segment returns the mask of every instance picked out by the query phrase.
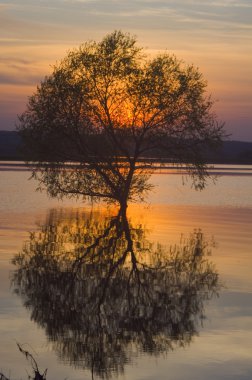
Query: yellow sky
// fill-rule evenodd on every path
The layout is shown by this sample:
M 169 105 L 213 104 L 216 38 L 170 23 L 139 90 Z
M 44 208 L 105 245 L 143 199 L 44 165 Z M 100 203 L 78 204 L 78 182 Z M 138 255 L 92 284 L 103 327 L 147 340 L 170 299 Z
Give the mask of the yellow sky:
M 140 46 L 146 47 L 152 54 L 166 49 L 188 63 L 194 63 L 207 79 L 209 91 L 217 101 L 215 109 L 221 120 L 226 122 L 226 131 L 232 134 L 232 139 L 252 142 L 252 0 L 216 0 L 212 1 L 188 0 L 162 0 L 158 1 L 142 0 L 68 0 L 5 0 L 0 2 L 0 129 L 14 129 L 18 113 L 24 111 L 28 96 L 32 94 L 41 80 L 50 73 L 53 64 L 63 58 L 68 50 L 87 40 L 93 39 L 98 40 L 115 29 L 119 29 L 136 35 Z

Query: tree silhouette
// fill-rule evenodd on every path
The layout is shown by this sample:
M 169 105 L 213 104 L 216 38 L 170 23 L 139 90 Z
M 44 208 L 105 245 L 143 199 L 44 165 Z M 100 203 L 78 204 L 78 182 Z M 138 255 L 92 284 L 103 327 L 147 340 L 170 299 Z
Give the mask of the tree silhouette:
M 86 214 L 75 211 L 67 213 L 57 210 L 51 210 L 46 223 L 39 232 L 31 233 L 30 238 L 13 261 L 17 268 L 13 274 L 12 283 L 15 292 L 21 296 L 25 306 L 31 311 L 31 319 L 44 328 L 49 339 L 61 358 L 73 365 L 88 368 L 95 374 L 103 378 L 109 378 L 114 373 L 123 372 L 125 364 L 131 361 L 138 352 L 145 352 L 152 356 L 165 353 L 177 347 L 190 344 L 204 318 L 204 303 L 217 293 L 220 287 L 217 273 L 207 257 L 209 253 L 209 247 L 201 231 L 194 231 L 188 239 L 184 239 L 176 246 L 166 247 L 150 242 L 142 225 L 133 226 L 127 219 L 125 213 L 120 211 L 113 217 L 99 213 Z
M 214 147 L 220 142 L 224 134 L 223 125 L 219 124 L 211 110 L 213 102 L 206 94 L 206 83 L 199 71 L 193 66 L 187 66 L 174 56 L 165 53 L 150 59 L 144 55 L 142 49 L 137 47 L 135 38 L 118 30 L 106 36 L 101 42 L 88 42 L 69 52 L 65 59 L 55 66 L 52 74 L 44 79 L 38 87 L 36 93 L 30 97 L 26 111 L 20 117 L 19 130 L 24 140 L 26 153 L 34 165 L 33 176 L 38 179 L 41 187 L 45 187 L 51 196 L 69 196 L 96 197 L 108 200 L 112 199 L 126 205 L 127 201 L 144 196 L 145 191 L 149 189 L 147 168 L 153 168 L 153 157 L 168 160 L 184 167 L 193 179 L 193 183 L 196 188 L 203 188 L 208 175 L 207 166 L 204 161 L 204 152 L 207 147 Z M 65 166 L 66 162 L 75 162 L 74 166 Z

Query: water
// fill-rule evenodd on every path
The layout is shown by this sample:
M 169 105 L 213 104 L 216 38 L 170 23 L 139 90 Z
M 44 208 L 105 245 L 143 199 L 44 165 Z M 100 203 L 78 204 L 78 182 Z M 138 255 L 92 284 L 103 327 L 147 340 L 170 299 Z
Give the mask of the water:
M 83 244 L 101 234 L 110 221 L 111 215 L 116 216 L 116 211 L 112 206 L 109 210 L 104 206 L 81 205 L 73 201 L 60 202 L 48 199 L 44 193 L 35 192 L 36 183 L 27 180 L 30 174 L 16 166 L 9 169 L 5 166 L 1 172 L 0 195 L 0 371 L 12 379 L 27 378 L 27 371 L 31 373 L 31 367 L 16 347 L 17 341 L 35 357 L 41 371 L 48 367 L 47 379 L 61 380 L 66 378 L 71 380 L 92 379 L 92 367 L 87 361 L 88 353 L 95 354 L 94 342 L 100 332 L 106 350 L 103 357 L 109 359 L 109 377 L 126 380 L 183 379 L 252 379 L 252 373 L 252 206 L 252 166 L 220 168 L 217 184 L 210 184 L 204 192 L 196 192 L 190 188 L 190 183 L 182 185 L 181 175 L 170 173 L 152 175 L 152 181 L 156 186 L 144 204 L 129 205 L 128 218 L 131 231 L 135 231 L 134 240 L 136 257 L 149 265 L 160 251 L 160 257 L 169 259 L 171 250 L 175 253 L 175 247 L 189 246 L 188 237 L 203 236 L 203 240 L 207 245 L 205 252 L 211 251 L 211 255 L 200 259 L 191 273 L 190 284 L 184 271 L 178 271 L 176 292 L 171 292 L 174 275 L 174 264 L 170 262 L 169 269 L 160 278 L 147 277 L 147 285 L 154 281 L 147 293 L 152 296 L 148 311 L 159 298 L 152 290 L 161 289 L 168 296 L 172 306 L 166 310 L 162 304 L 160 310 L 167 315 L 166 326 L 160 326 L 151 320 L 149 324 L 149 337 L 157 343 L 155 347 L 146 341 L 146 336 L 127 327 L 122 328 L 118 325 L 124 314 L 120 302 L 124 289 L 120 280 L 117 284 L 121 294 L 113 294 L 113 288 L 108 290 L 113 302 L 107 303 L 105 313 L 110 315 L 110 320 L 103 319 L 102 331 L 95 325 L 96 317 L 90 308 L 95 306 L 95 286 L 89 286 L 98 279 L 96 272 L 78 272 L 79 282 L 70 298 L 61 299 L 67 283 L 64 278 L 63 286 L 49 281 L 44 283 L 43 273 L 30 271 L 29 286 L 23 270 L 21 278 L 24 282 L 13 281 L 13 277 L 19 267 L 11 262 L 18 253 L 24 253 L 24 246 L 30 253 L 34 246 L 30 233 L 34 231 L 37 243 L 46 242 L 49 252 L 68 252 L 68 257 L 73 257 Z M 208 280 L 203 287 L 199 279 L 205 272 L 207 264 L 211 265 L 211 277 L 218 276 L 218 287 Z M 81 295 L 91 291 L 89 312 L 85 311 L 88 303 L 82 301 Z M 187 291 L 187 315 L 181 299 L 181 292 Z M 75 323 L 74 310 L 78 306 L 80 314 L 81 324 Z M 113 238 L 119 250 L 124 248 L 123 241 Z M 192 265 L 184 257 L 179 260 L 180 265 Z M 67 255 L 63 261 L 59 257 L 58 265 L 65 265 Z M 88 279 L 86 288 L 80 289 L 84 279 Z M 125 273 L 118 269 L 115 280 Z M 143 294 L 139 306 L 146 307 Z M 46 268 L 55 275 L 48 260 Z M 84 336 L 88 340 L 86 345 L 81 344 Z M 106 341 L 110 327 L 112 329 L 110 338 Z M 93 370 L 94 378 L 99 379 L 98 373 Z M 40 245 L 42 252 L 46 252 L 44 246 Z M 106 240 L 99 245 L 104 248 Z M 100 374 L 105 376 L 104 367 Z M 192 278 L 196 287 L 191 286 Z M 118 333 L 115 340 L 114 330 Z M 97 360 L 93 365 L 97 369 Z M 20 294 L 14 293 L 15 288 Z M 131 299 L 135 300 L 133 293 Z

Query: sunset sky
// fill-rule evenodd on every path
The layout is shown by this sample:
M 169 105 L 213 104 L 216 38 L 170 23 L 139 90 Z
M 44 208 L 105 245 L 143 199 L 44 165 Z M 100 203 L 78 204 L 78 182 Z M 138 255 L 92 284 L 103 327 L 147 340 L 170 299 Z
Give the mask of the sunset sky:
M 28 96 L 32 94 L 44 76 L 50 74 L 53 65 L 63 57 L 68 50 L 90 39 L 99 40 L 106 34 L 116 29 L 131 33 L 137 36 L 139 44 L 153 53 L 166 50 L 189 63 L 195 63 L 208 81 L 208 89 L 216 101 L 215 110 L 220 120 L 226 122 L 226 131 L 232 134 L 231 140 L 252 141 L 252 0 L 246 0 L 96 0 L 0 0 L 0 42 L 1 46 L 0 61 L 0 130 L 14 130 L 18 115 L 24 111 Z

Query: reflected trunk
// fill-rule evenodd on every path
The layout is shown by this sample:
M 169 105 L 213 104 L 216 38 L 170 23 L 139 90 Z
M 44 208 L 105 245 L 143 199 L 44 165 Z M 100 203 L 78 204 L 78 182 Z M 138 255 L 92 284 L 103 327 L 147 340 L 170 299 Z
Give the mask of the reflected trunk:
M 14 291 L 21 296 L 25 306 L 30 310 L 32 320 L 45 329 L 48 338 L 61 359 L 73 365 L 88 368 L 100 378 L 110 378 L 113 373 L 122 373 L 125 365 L 142 352 L 160 354 L 189 344 L 201 325 L 204 318 L 204 303 L 219 291 L 220 285 L 217 273 L 207 257 L 209 253 L 208 245 L 201 231 L 195 231 L 188 239 L 175 246 L 166 247 L 148 240 L 146 232 L 142 225 L 134 225 L 127 219 L 127 205 L 123 203 L 115 217 L 93 212 L 90 215 L 73 211 L 68 214 L 57 210 L 52 210 L 46 223 L 38 233 L 31 234 L 30 239 L 13 261 L 16 266 L 12 281 Z

